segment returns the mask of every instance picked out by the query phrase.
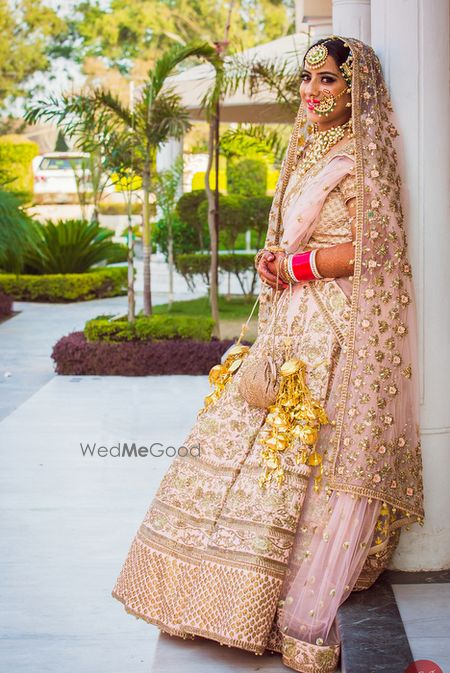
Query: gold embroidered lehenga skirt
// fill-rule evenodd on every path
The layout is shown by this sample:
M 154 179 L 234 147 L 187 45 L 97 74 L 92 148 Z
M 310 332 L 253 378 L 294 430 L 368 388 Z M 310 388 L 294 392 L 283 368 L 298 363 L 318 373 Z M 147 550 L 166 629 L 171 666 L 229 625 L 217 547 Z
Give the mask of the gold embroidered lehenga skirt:
M 301 544 L 306 555 L 312 535 L 317 526 L 325 527 L 329 516 L 327 486 L 329 463 L 326 448 L 328 426 L 322 427 L 317 448 L 322 452 L 324 473 L 320 490 L 316 493 L 305 478 L 304 466 L 296 465 L 291 453 L 285 455 L 286 475 L 285 484 L 264 490 L 258 486 L 261 430 L 265 428 L 266 410 L 249 405 L 239 392 L 239 380 L 246 365 L 245 359 L 220 398 L 199 416 L 184 443 L 185 448 L 198 447 L 196 451 L 173 459 L 137 532 L 112 592 L 113 596 L 123 603 L 128 612 L 157 626 L 163 631 L 186 638 L 203 637 L 260 654 L 267 650 L 281 652 L 283 663 L 298 671 L 327 673 L 336 669 L 339 656 L 339 643 L 322 646 L 282 633 L 279 627 L 280 594 L 296 532 L 301 531 Z M 348 322 L 348 300 L 337 282 L 318 281 L 304 284 L 291 331 L 294 353 L 308 364 L 308 384 L 314 396 L 324 404 L 330 420 L 336 415 L 329 407 L 329 394 Z M 366 562 L 353 590 L 369 587 L 387 564 L 397 542 L 399 530 L 391 531 L 389 525 L 390 515 L 385 512 L 378 521 Z M 256 357 L 272 344 L 273 332 L 277 365 L 282 365 L 284 354 L 282 341 L 286 333 L 287 296 L 274 329 L 268 329 L 269 321 L 260 320 L 258 336 L 246 358 Z

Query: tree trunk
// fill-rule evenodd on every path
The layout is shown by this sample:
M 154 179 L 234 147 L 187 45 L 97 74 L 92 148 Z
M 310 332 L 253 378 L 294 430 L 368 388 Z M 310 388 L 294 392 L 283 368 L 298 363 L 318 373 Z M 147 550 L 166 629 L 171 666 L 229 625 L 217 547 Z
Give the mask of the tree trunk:
M 168 223 L 168 254 L 169 276 L 169 285 L 168 306 L 169 310 L 171 308 L 173 301 L 173 278 L 174 274 L 173 271 L 174 267 L 173 258 L 173 229 L 171 219 Z
M 128 217 L 127 244 L 128 282 L 128 322 L 133 323 L 135 320 L 135 302 L 134 279 L 134 245 L 132 225 L 132 202 L 130 197 L 127 203 Z
M 151 289 L 151 237 L 150 206 L 149 200 L 150 192 L 150 170 L 151 158 L 147 152 L 144 166 L 143 175 L 143 240 L 143 310 L 144 315 L 148 316 L 152 314 Z
M 212 335 L 220 339 L 220 320 L 218 302 L 218 237 L 216 225 L 216 202 L 215 193 L 211 190 L 210 183 L 210 177 L 214 154 L 219 149 L 215 147 L 216 131 L 216 125 L 218 122 L 216 115 L 212 115 L 210 122 L 208 146 L 208 163 L 205 175 L 205 187 L 208 203 L 208 225 L 210 234 L 211 246 L 210 282 L 209 295 L 212 318 L 215 322 L 213 329 Z

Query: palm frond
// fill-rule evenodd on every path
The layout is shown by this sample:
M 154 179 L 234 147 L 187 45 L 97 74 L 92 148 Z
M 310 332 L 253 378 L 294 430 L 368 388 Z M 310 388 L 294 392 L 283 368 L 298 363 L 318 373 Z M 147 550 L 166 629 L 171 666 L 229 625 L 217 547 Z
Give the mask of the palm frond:
M 282 161 L 287 146 L 285 141 L 276 129 L 272 129 L 262 125 L 240 125 L 234 129 L 228 129 L 222 136 L 220 142 L 220 149 L 222 154 L 229 158 L 236 155 L 243 156 L 248 155 L 249 151 L 263 155 L 272 155 L 276 162 Z
M 214 47 L 206 42 L 192 42 L 185 46 L 176 45 L 169 50 L 161 57 L 156 62 L 154 66 L 148 73 L 149 77 L 148 82 L 144 88 L 144 98 L 147 105 L 151 107 L 163 88 L 167 78 L 179 64 L 188 58 L 193 57 L 202 58 L 206 60 L 216 67 L 220 67 L 220 59 Z
M 146 137 L 151 145 L 158 147 L 170 137 L 179 138 L 192 127 L 189 118 L 189 112 L 181 103 L 180 97 L 176 94 L 170 92 L 168 93 L 161 93 L 153 105 L 146 129 Z

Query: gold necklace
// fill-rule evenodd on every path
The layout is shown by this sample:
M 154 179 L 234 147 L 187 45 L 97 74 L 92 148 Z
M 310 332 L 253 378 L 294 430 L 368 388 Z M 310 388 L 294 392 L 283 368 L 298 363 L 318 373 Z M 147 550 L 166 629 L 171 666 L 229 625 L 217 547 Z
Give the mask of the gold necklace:
M 315 129 L 310 136 L 306 147 L 299 147 L 297 151 L 297 162 L 295 169 L 299 175 L 303 175 L 313 166 L 338 142 L 345 136 L 346 132 L 349 138 L 353 137 L 352 128 L 352 119 L 350 118 L 347 122 L 341 125 L 322 131 Z

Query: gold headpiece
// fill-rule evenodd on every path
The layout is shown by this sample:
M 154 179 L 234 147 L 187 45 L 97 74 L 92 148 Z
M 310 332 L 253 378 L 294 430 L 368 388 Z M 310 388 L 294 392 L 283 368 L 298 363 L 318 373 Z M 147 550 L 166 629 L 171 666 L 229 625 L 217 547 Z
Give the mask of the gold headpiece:
M 348 43 L 337 36 L 332 36 L 324 42 L 313 46 L 307 53 L 304 59 L 310 68 L 315 69 L 322 67 L 328 56 L 328 50 L 325 43 L 331 41 L 334 39 L 340 39 L 346 47 L 351 47 Z M 346 60 L 339 68 L 347 84 L 351 86 L 353 63 L 353 56 L 351 50 Z
M 328 50 L 325 43 L 321 43 L 312 47 L 307 53 L 305 59 L 308 64 L 312 69 L 316 69 L 321 67 L 325 62 L 328 56 Z

